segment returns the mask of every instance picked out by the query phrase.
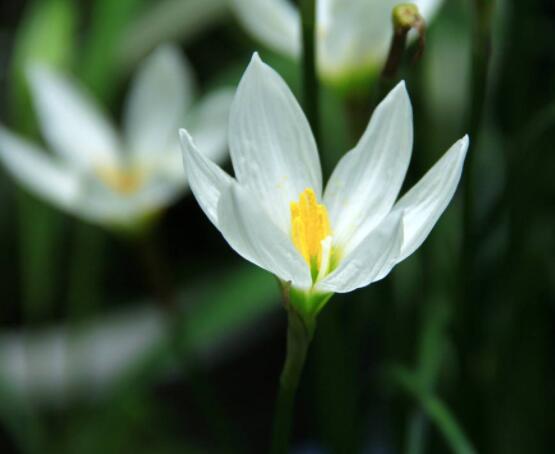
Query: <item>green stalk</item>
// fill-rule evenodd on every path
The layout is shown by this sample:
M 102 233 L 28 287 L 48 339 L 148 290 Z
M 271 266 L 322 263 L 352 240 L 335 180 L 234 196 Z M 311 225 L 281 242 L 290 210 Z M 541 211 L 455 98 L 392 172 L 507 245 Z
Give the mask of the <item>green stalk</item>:
M 474 144 L 474 150 L 478 149 L 484 109 L 484 102 L 486 95 L 488 71 L 491 48 L 491 34 L 494 0 L 473 0 L 473 29 L 472 38 L 471 79 L 470 102 L 467 114 L 467 131 Z M 465 167 L 462 178 L 463 194 L 463 226 L 462 251 L 461 257 L 463 276 L 467 276 L 463 283 L 464 287 L 462 293 L 463 297 L 466 301 L 471 296 L 472 274 L 476 244 L 476 234 L 473 223 L 474 203 L 475 196 L 474 192 L 475 152 L 469 152 L 466 158 Z
M 319 113 L 319 99 L 318 95 L 319 89 L 316 64 L 316 38 L 315 33 L 316 11 L 316 4 L 315 0 L 301 0 L 300 5 L 302 28 L 303 56 L 302 54 L 303 67 L 302 72 L 304 104 L 304 109 L 313 132 L 317 144 L 320 143 Z
M 425 42 L 426 23 L 420 14 L 418 8 L 415 4 L 399 4 L 393 9 L 392 14 L 393 33 L 387 58 L 379 79 L 374 96 L 374 107 L 378 104 L 393 87 L 403 60 L 407 44 L 407 39 L 409 31 L 413 29 L 418 32 L 419 40 L 417 53 L 415 56 L 415 60 L 420 57 L 424 50 Z
M 276 402 L 271 453 L 274 454 L 284 454 L 288 452 L 295 398 L 296 392 L 304 366 L 308 349 L 312 340 L 315 327 L 315 324 L 308 325 L 291 307 L 287 307 L 288 315 L 287 344 L 286 358 L 280 378 L 279 390 Z

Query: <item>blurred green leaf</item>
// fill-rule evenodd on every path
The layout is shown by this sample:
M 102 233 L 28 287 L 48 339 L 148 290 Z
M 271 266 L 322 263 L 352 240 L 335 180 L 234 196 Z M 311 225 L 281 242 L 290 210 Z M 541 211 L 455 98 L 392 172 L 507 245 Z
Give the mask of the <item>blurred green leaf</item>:
M 159 44 L 168 41 L 176 40 L 186 42 L 197 36 L 202 31 L 223 18 L 227 10 L 228 0 L 165 0 L 151 3 L 148 8 L 127 27 L 118 48 L 118 61 L 123 71 L 127 72 Z
M 36 413 L 29 403 L 18 397 L 19 395 L 0 381 L 0 421 L 10 434 L 14 443 L 19 449 L 23 453 L 37 454 L 45 452 L 45 435 L 42 430 L 42 426 Z
M 71 0 L 48 0 L 32 2 L 26 12 L 20 26 L 17 31 L 10 71 L 11 81 L 10 102 L 13 122 L 16 129 L 29 135 L 36 132 L 36 122 L 32 111 L 30 98 L 25 75 L 26 68 L 30 63 L 39 62 L 59 67 L 66 67 L 70 65 L 74 54 L 76 15 L 74 4 Z M 22 272 L 22 288 L 26 317 L 35 320 L 43 316 L 52 300 L 56 279 L 55 273 L 45 271 L 58 269 L 53 262 L 57 257 L 55 251 L 59 246 L 62 216 L 42 203 L 24 194 L 18 197 L 19 210 L 20 248 Z
M 98 0 L 93 3 L 92 21 L 87 36 L 79 69 L 80 76 L 97 97 L 106 101 L 116 92 L 121 76 L 117 61 L 117 50 L 127 26 L 137 13 L 144 0 Z
M 47 0 L 31 2 L 26 12 L 20 26 L 17 31 L 11 65 L 11 81 L 10 100 L 13 119 L 18 129 L 29 134 L 33 129 L 34 122 L 25 74 L 26 67 L 33 62 L 39 62 L 60 67 L 68 67 L 72 61 L 74 53 L 76 17 L 76 13 L 73 2 L 69 0 Z
M 402 367 L 398 366 L 391 369 L 388 376 L 394 384 L 416 401 L 421 408 L 428 417 L 436 426 L 443 436 L 446 442 L 453 452 L 457 454 L 475 454 L 476 452 L 462 430 L 455 418 L 445 404 L 437 397 L 426 389 L 415 374 Z

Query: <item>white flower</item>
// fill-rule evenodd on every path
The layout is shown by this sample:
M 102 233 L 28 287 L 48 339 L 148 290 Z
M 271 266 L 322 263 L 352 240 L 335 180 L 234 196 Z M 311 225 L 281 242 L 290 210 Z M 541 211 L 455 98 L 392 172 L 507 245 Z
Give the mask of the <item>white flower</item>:
M 316 32 L 318 41 L 317 56 L 319 71 L 323 78 L 332 82 L 339 82 L 347 78 L 360 78 L 380 67 L 385 60 L 392 34 L 391 14 L 393 9 L 399 2 L 398 0 L 317 0 L 317 19 Z M 292 57 L 297 57 L 301 50 L 300 16 L 297 10 L 289 0 L 230 0 L 242 25 L 258 40 L 274 50 Z M 427 20 L 431 20 L 443 0 L 414 0 L 422 16 Z
M 459 181 L 468 144 L 468 137 L 458 140 L 415 186 L 396 202 L 410 159 L 413 137 L 411 104 L 403 82 L 397 85 L 376 109 L 366 130 L 356 146 L 341 159 L 323 193 L 321 169 L 316 144 L 304 114 L 284 81 L 255 54 L 238 87 L 230 112 L 229 143 L 235 178 L 228 175 L 201 153 L 186 130 L 180 130 L 186 173 L 193 193 L 206 214 L 233 248 L 246 259 L 276 275 L 280 280 L 309 295 L 348 292 L 367 285 L 386 276 L 393 266 L 414 252 L 423 242 L 451 199 Z
M 217 161 L 224 159 L 226 148 L 225 133 L 232 93 L 223 89 L 210 94 L 197 105 L 192 107 L 194 87 L 191 71 L 177 48 L 167 45 L 155 51 L 143 64 L 134 80 L 125 106 L 123 132 L 121 137 L 89 96 L 65 76 L 44 67 L 32 67 L 28 73 L 34 103 L 43 135 L 55 154 L 49 154 L 9 131 L 0 125 L 0 158 L 7 168 L 20 183 L 51 203 L 84 219 L 104 225 L 131 228 L 170 203 L 188 187 L 182 177 L 182 167 L 177 130 L 183 123 L 197 133 L 207 156 Z

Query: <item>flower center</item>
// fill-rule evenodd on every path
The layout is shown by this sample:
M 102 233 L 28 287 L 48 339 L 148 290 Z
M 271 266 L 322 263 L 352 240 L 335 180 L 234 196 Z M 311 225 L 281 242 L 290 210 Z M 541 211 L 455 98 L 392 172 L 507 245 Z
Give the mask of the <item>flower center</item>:
M 112 167 L 104 166 L 100 166 L 95 169 L 97 174 L 102 181 L 104 183 L 113 190 L 121 194 L 126 195 L 132 194 L 138 190 L 142 183 L 143 179 L 141 172 L 134 170 L 122 170 Z
M 322 204 L 317 203 L 316 196 L 312 188 L 307 188 L 300 195 L 298 202 L 291 202 L 290 207 L 291 213 L 292 239 L 295 246 L 302 255 L 309 266 L 314 280 L 315 280 L 322 264 L 323 255 L 329 255 L 330 242 L 328 239 L 327 254 L 323 254 L 323 250 L 327 246 L 322 242 L 331 236 L 331 231 L 326 207 Z

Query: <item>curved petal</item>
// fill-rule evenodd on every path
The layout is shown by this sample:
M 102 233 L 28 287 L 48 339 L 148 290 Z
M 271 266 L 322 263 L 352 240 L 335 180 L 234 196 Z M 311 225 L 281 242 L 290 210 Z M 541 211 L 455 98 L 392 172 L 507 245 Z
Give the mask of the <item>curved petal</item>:
M 393 216 L 389 216 L 375 229 L 367 235 L 353 251 L 342 259 L 337 269 L 317 284 L 317 289 L 327 292 L 345 293 L 368 285 L 384 277 L 391 269 L 395 259 L 399 255 L 403 240 L 403 213 L 397 213 Z
M 63 168 L 51 157 L 34 146 L 8 131 L 0 126 L 0 158 L 8 170 L 20 183 L 38 196 L 50 202 L 60 208 L 74 211 L 80 192 L 80 180 L 73 170 Z
M 300 19 L 297 11 L 288 0 L 232 0 L 231 4 L 239 20 L 246 30 L 251 33 L 254 37 L 271 49 L 289 56 L 294 57 L 300 55 Z
M 342 158 L 334 171 L 326 188 L 324 200 L 329 211 L 335 241 L 349 253 L 389 212 L 397 197 L 406 173 L 410 158 L 413 138 L 412 113 L 410 102 L 404 83 L 400 82 L 387 96 L 376 109 L 363 135 L 357 145 Z
M 400 212 L 404 212 L 404 238 L 400 255 L 396 262 L 400 262 L 410 255 L 422 244 L 453 197 L 460 179 L 465 158 L 469 143 L 468 136 L 464 136 L 452 146 L 443 156 L 421 179 L 418 183 L 414 186 L 397 202 L 392 211 L 392 216 Z
M 191 104 L 193 96 L 193 79 L 189 65 L 178 49 L 170 45 L 163 45 L 153 52 L 145 61 L 140 68 L 137 75 L 133 81 L 131 90 L 125 107 L 124 124 L 125 142 L 137 159 L 145 158 L 149 159 L 167 150 L 170 144 L 175 144 L 177 139 L 177 130 L 182 123 L 187 109 Z
M 181 140 L 185 173 L 191 189 L 200 206 L 214 225 L 219 229 L 218 214 L 218 205 L 222 192 L 226 190 L 234 180 L 220 168 L 200 152 L 197 149 L 191 137 L 186 130 L 182 129 L 179 132 Z
M 298 199 L 300 193 L 308 187 L 313 188 L 319 198 L 321 194 L 321 169 L 315 141 L 305 116 L 292 93 L 281 77 L 271 68 L 262 62 L 255 52 L 239 85 L 231 108 L 229 134 L 230 152 L 237 180 L 253 194 L 270 214 L 275 223 L 286 233 L 290 228 L 290 202 Z
M 307 290 L 311 285 L 311 277 L 307 264 L 295 248 L 291 240 L 279 227 L 275 225 L 256 199 L 237 183 L 232 181 L 228 190 L 223 193 L 218 204 L 218 223 L 221 233 L 235 251 L 249 261 L 272 273 L 282 280 L 291 282 L 294 287 Z
M 117 136 L 112 126 L 93 101 L 65 76 L 44 67 L 33 66 L 29 72 L 30 84 L 35 105 L 43 134 L 53 150 L 78 167 L 85 168 L 97 165 L 114 165 L 118 158 L 117 154 L 119 146 Z

